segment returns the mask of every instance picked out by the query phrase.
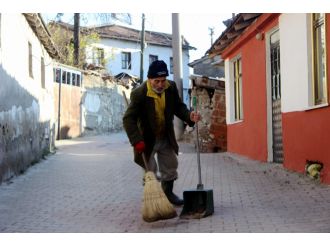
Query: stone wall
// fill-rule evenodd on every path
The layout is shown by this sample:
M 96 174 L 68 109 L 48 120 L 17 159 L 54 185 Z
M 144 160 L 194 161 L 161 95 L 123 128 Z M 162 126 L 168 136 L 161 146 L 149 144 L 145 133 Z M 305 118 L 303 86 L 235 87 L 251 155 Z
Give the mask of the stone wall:
M 84 84 L 84 92 L 82 98 L 82 125 L 83 135 L 106 133 L 115 131 L 119 131 L 123 129 L 122 118 L 127 106 L 124 100 L 123 93 L 124 91 L 129 96 L 130 94 L 130 90 L 111 79 L 103 79 L 95 73 L 86 73 L 84 76 L 83 86 Z
M 224 81 L 209 78 L 195 76 L 197 77 L 192 77 L 192 82 L 193 88 L 191 92 L 191 99 L 195 96 L 197 97 L 197 109 L 203 119 L 198 123 L 199 135 L 200 152 L 218 152 L 227 150 L 227 136 L 225 104 L 225 96 Z M 196 132 L 195 128 L 186 127 L 183 139 L 186 142 L 196 144 Z

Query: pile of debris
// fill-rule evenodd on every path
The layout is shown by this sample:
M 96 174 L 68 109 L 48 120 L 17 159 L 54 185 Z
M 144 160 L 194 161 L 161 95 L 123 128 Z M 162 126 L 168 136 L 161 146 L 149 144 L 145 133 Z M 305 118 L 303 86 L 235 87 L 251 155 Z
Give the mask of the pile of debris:
M 199 132 L 200 152 L 218 152 L 227 150 L 227 134 L 225 104 L 225 85 L 224 80 L 214 78 L 197 76 L 191 76 L 192 84 L 192 90 L 190 90 L 190 97 L 191 99 L 196 96 L 197 100 L 197 111 L 202 115 L 202 120 L 198 124 Z M 194 143 L 196 146 L 196 138 L 194 128 L 186 127 L 183 139 L 188 143 Z

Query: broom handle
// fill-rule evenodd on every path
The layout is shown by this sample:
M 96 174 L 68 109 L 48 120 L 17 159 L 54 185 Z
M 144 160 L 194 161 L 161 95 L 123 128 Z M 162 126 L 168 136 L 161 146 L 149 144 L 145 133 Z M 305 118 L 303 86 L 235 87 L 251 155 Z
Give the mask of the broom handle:
M 145 155 L 144 152 L 142 152 L 142 156 L 146 170 L 147 171 L 149 171 L 148 163 Z

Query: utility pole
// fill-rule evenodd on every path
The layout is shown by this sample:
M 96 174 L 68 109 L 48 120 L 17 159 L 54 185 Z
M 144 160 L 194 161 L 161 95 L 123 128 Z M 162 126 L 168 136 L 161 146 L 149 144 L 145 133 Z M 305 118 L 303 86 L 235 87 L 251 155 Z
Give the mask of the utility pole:
M 140 79 L 141 83 L 143 82 L 144 78 L 144 62 L 143 64 L 144 56 L 145 40 L 145 15 L 143 12 L 142 17 L 142 22 L 141 39 L 141 46 L 140 63 Z
M 79 64 L 79 36 L 80 18 L 80 14 L 78 13 L 74 13 L 74 65 L 78 66 Z
M 214 27 L 211 28 L 211 27 L 208 28 L 210 32 L 209 36 L 210 34 L 211 40 L 211 47 L 213 44 L 213 39 L 214 31 Z
M 182 75 L 182 44 L 180 28 L 179 15 L 179 13 L 172 13 L 172 42 L 173 60 L 173 64 L 174 80 L 176 83 L 179 92 L 179 96 L 183 99 Z M 174 124 L 176 139 L 179 140 L 182 138 L 183 133 L 184 129 L 183 125 L 183 121 L 175 117 Z

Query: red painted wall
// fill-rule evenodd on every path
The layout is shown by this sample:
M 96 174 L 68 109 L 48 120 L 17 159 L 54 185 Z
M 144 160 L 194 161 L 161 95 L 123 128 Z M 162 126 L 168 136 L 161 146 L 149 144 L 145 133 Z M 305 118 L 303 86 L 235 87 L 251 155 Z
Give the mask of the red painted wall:
M 257 40 L 255 37 L 256 31 L 239 49 L 231 53 L 231 58 L 241 53 L 242 60 L 243 102 L 243 121 L 235 124 L 228 125 L 228 151 L 231 152 L 241 154 L 256 160 L 267 161 L 267 116 L 266 83 L 266 53 L 265 40 Z M 260 31 L 263 33 L 277 25 L 277 16 L 275 19 L 269 22 Z M 254 26 L 250 26 L 250 28 L 255 28 Z
M 330 108 L 328 105 L 327 107 L 306 111 L 286 113 L 282 114 L 284 161 L 284 166 L 289 169 L 304 173 L 306 160 L 317 160 L 323 163 L 324 167 L 321 173 L 321 182 L 330 184 Z M 330 14 L 327 14 L 327 45 L 328 53 L 329 55 L 330 43 Z M 327 59 L 328 69 L 327 74 L 328 72 L 328 101 L 329 103 L 330 89 L 330 60 L 328 55 Z
M 320 161 L 324 164 L 324 168 L 321 173 L 321 181 L 330 184 L 330 107 L 307 111 L 288 113 L 282 114 L 283 136 L 284 166 L 289 169 L 303 173 L 305 169 L 306 160 L 316 160 Z

